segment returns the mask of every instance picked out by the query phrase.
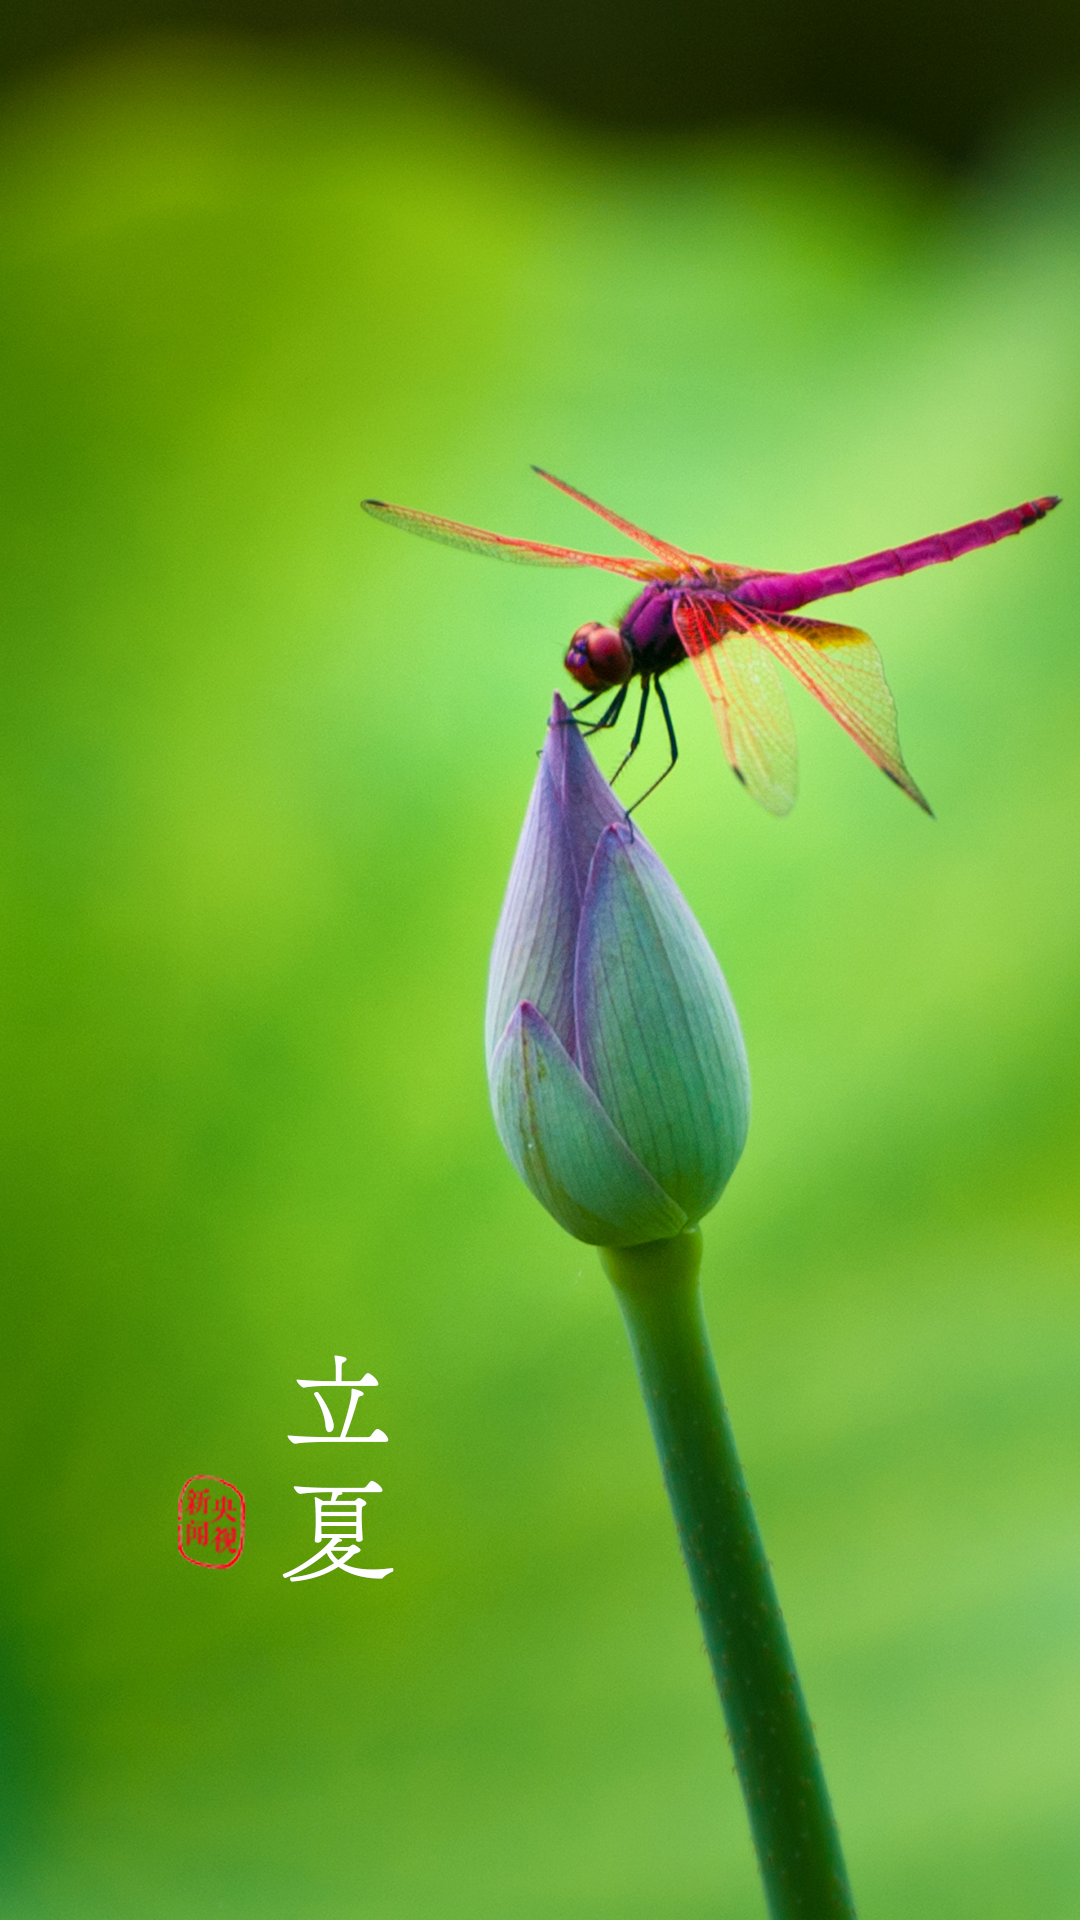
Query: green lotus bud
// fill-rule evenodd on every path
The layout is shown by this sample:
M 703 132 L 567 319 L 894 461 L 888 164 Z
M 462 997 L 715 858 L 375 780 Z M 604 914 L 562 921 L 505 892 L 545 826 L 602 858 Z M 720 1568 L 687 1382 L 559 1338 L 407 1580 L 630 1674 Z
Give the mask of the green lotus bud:
M 749 1103 L 748 1069 L 737 1016 L 717 961 L 671 877 L 604 781 L 565 705 L 557 695 L 494 946 L 488 994 L 487 1059 L 493 1109 L 500 1138 L 525 1183 L 566 1230 L 593 1245 L 628 1246 L 677 1235 L 713 1207 L 734 1169 L 746 1138 Z

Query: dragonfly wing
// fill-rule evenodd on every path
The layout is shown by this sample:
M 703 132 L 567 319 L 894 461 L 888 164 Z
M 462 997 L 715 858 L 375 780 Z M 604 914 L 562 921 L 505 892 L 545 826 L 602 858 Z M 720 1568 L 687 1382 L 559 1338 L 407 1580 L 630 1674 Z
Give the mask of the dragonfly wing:
M 677 602 L 673 616 L 678 633 L 714 709 L 726 757 L 734 772 L 755 799 L 774 815 L 785 815 L 794 803 L 797 787 L 797 746 L 792 720 L 780 678 L 751 621 L 729 627 L 716 603 L 688 597 Z
M 691 557 L 681 549 L 643 530 L 577 489 L 538 466 L 534 466 L 533 471 L 567 495 L 597 514 L 610 525 L 648 549 L 680 572 L 693 571 Z
M 503 536 L 416 510 L 369 499 L 361 503 L 366 512 L 389 525 L 456 548 L 520 563 L 556 567 L 585 566 L 598 568 L 639 580 L 653 580 L 667 571 L 652 561 L 606 556 Z
M 867 634 L 855 628 L 789 616 L 775 616 L 757 627 L 763 642 L 833 715 L 875 764 L 929 814 L 933 810 L 905 766 L 899 742 L 895 707 L 877 648 Z
M 759 576 L 763 570 L 717 562 L 703 555 L 692 553 L 647 532 L 540 467 L 534 466 L 533 471 L 563 492 L 603 518 L 606 522 L 653 552 L 678 574 L 711 573 L 723 586 L 734 586 L 745 579 Z

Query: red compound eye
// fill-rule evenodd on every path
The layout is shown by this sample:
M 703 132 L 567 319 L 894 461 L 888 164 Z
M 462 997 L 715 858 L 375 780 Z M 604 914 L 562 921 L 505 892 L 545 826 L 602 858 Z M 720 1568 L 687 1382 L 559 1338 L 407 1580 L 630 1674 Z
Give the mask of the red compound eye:
M 631 676 L 633 668 L 629 648 L 616 628 L 590 621 L 578 629 L 573 636 L 565 660 L 565 666 L 573 678 L 589 692 L 624 684 Z

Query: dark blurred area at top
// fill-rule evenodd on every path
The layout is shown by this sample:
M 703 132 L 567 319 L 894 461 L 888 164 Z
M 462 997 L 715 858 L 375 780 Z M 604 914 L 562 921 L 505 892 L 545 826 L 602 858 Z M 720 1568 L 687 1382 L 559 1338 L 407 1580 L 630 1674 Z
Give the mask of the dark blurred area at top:
M 33 8 L 15 7 L 0 17 L 0 72 L 7 77 L 155 31 L 223 32 L 299 44 L 309 35 L 388 35 L 463 59 L 546 108 L 590 125 L 601 142 L 607 133 L 677 136 L 772 119 L 786 136 L 792 119 L 884 135 L 954 167 L 976 159 L 1003 127 L 1080 88 L 1080 7 L 1075 0 L 1048 0 L 1028 12 L 1007 0 L 794 0 L 496 0 L 40 0 Z

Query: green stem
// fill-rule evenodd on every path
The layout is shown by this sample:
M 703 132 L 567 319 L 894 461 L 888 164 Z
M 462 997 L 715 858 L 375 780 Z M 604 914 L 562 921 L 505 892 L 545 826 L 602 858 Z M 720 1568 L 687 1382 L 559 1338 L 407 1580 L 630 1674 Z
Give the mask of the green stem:
M 828 1792 L 769 1567 L 744 1481 L 709 1345 L 698 1283 L 702 1238 L 696 1227 L 674 1238 L 625 1249 L 599 1249 L 623 1313 L 732 1744 L 772 1920 L 855 1920 L 855 1912 Z

